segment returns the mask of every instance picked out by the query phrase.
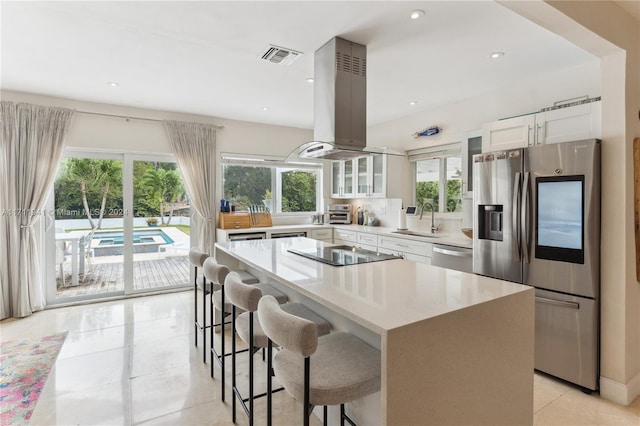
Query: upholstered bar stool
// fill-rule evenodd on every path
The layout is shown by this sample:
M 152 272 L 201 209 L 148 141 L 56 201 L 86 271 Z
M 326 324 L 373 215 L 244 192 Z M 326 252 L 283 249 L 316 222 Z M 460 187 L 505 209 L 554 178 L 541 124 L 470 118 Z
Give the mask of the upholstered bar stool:
M 283 386 L 295 399 L 303 401 L 303 425 L 308 426 L 313 406 L 320 405 L 324 406 L 324 424 L 327 425 L 327 405 L 340 405 L 341 425 L 347 420 L 353 426 L 353 422 L 345 413 L 344 404 L 376 392 L 380 390 L 380 352 L 349 333 L 339 332 L 320 337 L 317 325 L 311 321 L 286 313 L 273 298 L 266 296 L 258 302 L 258 315 L 262 328 L 271 341 L 282 348 L 274 357 L 273 364 L 275 375 Z M 267 402 L 267 424 L 271 426 L 271 400 L 270 395 Z M 268 342 L 268 362 L 271 363 L 272 342 Z M 267 386 L 269 390 L 271 384 L 269 379 Z
M 218 264 L 214 257 L 209 257 L 204 263 L 204 273 L 206 278 L 210 280 L 213 287 L 218 290 L 213 292 L 211 297 L 210 322 L 212 325 L 210 329 L 211 358 L 219 364 L 221 369 L 221 400 L 225 401 L 225 357 L 231 355 L 231 353 L 226 353 L 225 348 L 225 318 L 232 313 L 232 306 L 225 295 L 225 288 L 224 284 L 227 276 L 231 271 L 226 265 Z M 257 279 L 252 275 L 245 271 L 235 271 L 235 273 L 244 284 L 250 284 L 260 289 L 266 293 L 275 296 L 281 303 L 285 303 L 287 299 L 286 295 L 276 290 L 267 284 L 256 283 Z M 216 327 L 220 327 L 221 332 L 220 341 L 220 353 L 215 349 L 215 335 L 214 331 Z M 216 309 L 221 312 L 219 323 L 214 323 L 214 310 Z M 212 360 L 210 373 L 212 378 L 214 377 L 214 364 Z
M 203 295 L 202 300 L 202 312 L 203 320 L 201 325 L 198 319 L 198 268 L 202 269 L 205 261 L 209 256 L 209 255 L 201 251 L 196 247 L 192 247 L 189 252 L 189 260 L 195 271 L 194 276 L 194 313 L 195 341 L 195 346 L 198 347 L 198 336 L 201 331 L 203 334 L 203 362 L 206 362 L 206 341 L 204 333 L 206 328 L 206 294 L 208 294 L 211 289 L 207 290 L 206 279 L 204 273 L 202 279 L 202 291 Z
M 257 310 L 259 300 L 265 295 L 279 305 L 280 301 L 272 294 L 266 294 L 265 290 L 272 293 L 278 290 L 267 284 L 262 288 L 254 286 L 243 284 L 236 274 L 232 273 L 227 276 L 225 283 L 226 293 L 232 305 L 232 329 L 236 331 L 238 335 L 249 347 L 249 395 L 245 399 L 241 394 L 236 385 L 236 353 L 240 353 L 236 350 L 235 337 L 232 341 L 232 386 L 234 397 L 232 407 L 234 424 L 236 420 L 236 400 L 240 402 L 249 419 L 249 425 L 252 426 L 254 422 L 254 399 L 271 394 L 271 385 L 266 393 L 254 395 L 254 370 L 253 355 L 261 348 L 267 347 L 269 341 L 261 326 L 257 316 L 253 313 Z M 300 317 L 314 324 L 318 333 L 325 334 L 330 333 L 331 327 L 327 321 L 302 304 L 298 303 L 287 303 L 282 305 L 282 309 L 292 315 Z M 267 373 L 267 382 L 271 382 L 270 353 L 269 355 Z M 236 309 L 245 311 L 236 317 Z

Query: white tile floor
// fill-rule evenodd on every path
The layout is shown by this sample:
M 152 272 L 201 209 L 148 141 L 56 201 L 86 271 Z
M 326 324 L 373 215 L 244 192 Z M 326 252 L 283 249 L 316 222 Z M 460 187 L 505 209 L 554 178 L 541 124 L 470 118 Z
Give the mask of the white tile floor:
M 31 425 L 98 424 L 120 425 L 143 424 L 176 425 L 231 425 L 231 396 L 227 389 L 227 403 L 220 403 L 220 381 L 210 379 L 209 365 L 202 362 L 202 346 L 195 348 L 193 342 L 193 292 L 176 293 L 47 310 L 20 320 L 11 319 L 0 322 L 0 340 L 4 341 L 27 337 L 38 337 L 68 330 L 69 334 L 45 387 L 31 419 Z M 576 388 L 536 373 L 534 381 L 534 424 L 539 425 L 640 425 L 640 397 L 629 407 L 620 406 L 594 395 L 586 395 Z M 299 425 L 301 406 L 283 391 L 274 396 L 274 414 L 277 425 Z M 256 425 L 266 424 L 264 398 L 256 403 Z M 238 425 L 247 424 L 247 417 L 238 409 Z M 263 362 L 256 362 L 256 368 L 263 369 Z M 259 370 L 256 377 L 264 377 L 264 370 Z M 311 424 L 320 424 L 316 417 Z M 230 385 L 230 373 L 226 382 Z

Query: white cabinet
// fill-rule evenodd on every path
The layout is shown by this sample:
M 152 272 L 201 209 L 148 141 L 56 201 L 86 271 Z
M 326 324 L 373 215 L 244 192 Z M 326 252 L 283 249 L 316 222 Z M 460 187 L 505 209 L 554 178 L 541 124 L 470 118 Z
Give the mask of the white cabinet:
M 536 143 L 541 144 L 541 143 L 548 144 L 602 137 L 601 136 L 601 101 L 598 101 L 579 105 L 547 111 L 536 114 Z
M 335 244 L 342 245 L 346 244 L 347 245 L 354 245 L 357 241 L 357 234 L 355 231 L 347 230 L 336 228 L 334 228 L 334 232 L 333 236 Z
M 386 195 L 387 156 L 380 154 L 375 154 L 369 156 L 356 158 L 354 161 L 356 185 L 356 198 L 384 198 Z
M 309 232 L 309 237 L 318 240 L 328 242 L 333 242 L 333 229 L 331 228 L 322 228 L 320 229 L 311 229 Z
M 378 241 L 378 251 L 383 253 L 394 254 L 402 256 L 408 260 L 430 264 L 432 255 L 432 244 L 427 242 L 393 237 L 379 236 Z
M 516 117 L 488 123 L 483 126 L 482 151 L 487 152 L 509 149 L 528 147 L 530 136 L 535 126 L 535 115 L 531 114 L 524 116 Z
M 483 128 L 482 148 L 483 152 L 488 152 L 506 149 L 521 148 L 540 145 L 601 137 L 601 101 L 597 101 L 578 105 L 511 118 L 485 124 Z
M 378 241 L 378 235 L 376 234 L 365 233 L 361 232 L 357 232 L 356 239 L 356 246 L 368 250 L 377 251 Z
M 331 189 L 332 187 L 331 196 L 333 198 L 353 198 L 355 193 L 354 188 L 354 160 L 344 160 L 342 161 L 333 161 L 331 164 L 332 169 L 331 178 Z

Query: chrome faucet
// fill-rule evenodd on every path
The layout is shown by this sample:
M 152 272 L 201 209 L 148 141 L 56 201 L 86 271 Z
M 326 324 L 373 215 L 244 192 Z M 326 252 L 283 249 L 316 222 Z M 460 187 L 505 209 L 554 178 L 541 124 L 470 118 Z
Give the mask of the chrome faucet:
M 431 233 L 436 233 L 439 229 L 436 225 L 435 227 L 434 217 L 434 213 L 435 209 L 433 203 L 425 200 L 421 206 L 420 215 L 419 220 L 421 220 L 426 205 L 431 207 Z

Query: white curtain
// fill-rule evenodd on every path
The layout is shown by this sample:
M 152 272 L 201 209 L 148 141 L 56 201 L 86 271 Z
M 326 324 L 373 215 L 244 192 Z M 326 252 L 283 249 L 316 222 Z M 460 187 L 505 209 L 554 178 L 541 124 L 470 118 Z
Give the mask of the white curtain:
M 40 273 L 42 265 L 39 256 L 40 248 L 36 242 L 34 224 L 40 219 L 49 220 L 44 211 L 45 202 L 54 179 L 64 150 L 64 141 L 74 111 L 67 109 L 1 101 L 0 177 L 0 247 L 4 249 L 0 253 L 0 320 L 9 317 L 25 317 L 44 307 L 44 284 Z
M 214 254 L 215 234 L 215 158 L 217 126 L 197 123 L 170 121 L 165 121 L 165 128 L 168 134 L 170 142 L 174 151 L 191 204 L 199 217 L 197 231 L 199 246 L 201 250 L 209 254 Z

